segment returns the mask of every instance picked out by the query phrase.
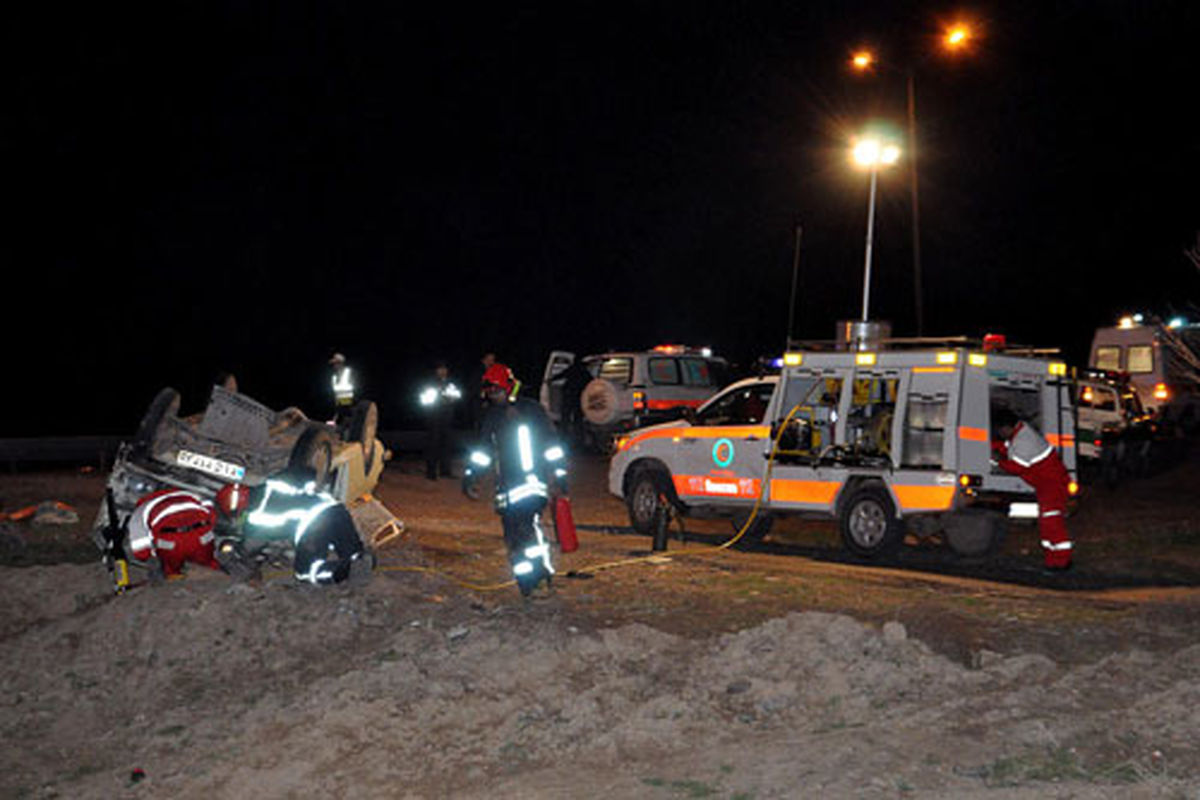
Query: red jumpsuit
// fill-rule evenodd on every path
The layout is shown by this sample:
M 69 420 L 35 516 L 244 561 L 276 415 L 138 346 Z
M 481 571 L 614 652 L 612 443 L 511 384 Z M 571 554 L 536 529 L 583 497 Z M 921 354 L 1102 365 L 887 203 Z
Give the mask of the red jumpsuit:
M 1070 476 L 1054 448 L 1034 429 L 1020 422 L 1008 440 L 996 443 L 1000 468 L 1021 478 L 1034 489 L 1039 508 L 1038 523 L 1046 568 L 1061 569 L 1071 566 L 1072 544 L 1065 522 L 1065 515 L 1069 494 Z
M 140 499 L 129 522 L 130 555 L 141 561 L 157 555 L 162 565 L 164 576 L 179 575 L 184 563 L 190 562 L 215 569 L 221 569 L 214 557 L 214 533 L 215 515 L 212 503 L 185 491 L 173 489 L 165 489 L 150 494 Z

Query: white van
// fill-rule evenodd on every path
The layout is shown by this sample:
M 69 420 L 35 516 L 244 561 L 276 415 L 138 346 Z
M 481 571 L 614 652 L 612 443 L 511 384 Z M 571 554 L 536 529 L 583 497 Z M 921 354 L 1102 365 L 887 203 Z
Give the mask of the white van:
M 1116 326 L 1098 328 L 1094 334 L 1088 365 L 1092 369 L 1128 374 L 1144 408 L 1162 419 L 1176 422 L 1189 429 L 1194 428 L 1200 420 L 1200 324 L 1189 324 L 1178 318 L 1165 324 L 1159 319 L 1144 320 L 1140 314 L 1122 317 Z

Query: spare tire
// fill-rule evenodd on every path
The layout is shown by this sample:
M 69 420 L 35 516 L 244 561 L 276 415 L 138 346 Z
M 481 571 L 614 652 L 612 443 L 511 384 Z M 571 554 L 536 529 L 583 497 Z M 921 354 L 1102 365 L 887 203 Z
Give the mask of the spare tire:
M 582 392 L 580 401 L 582 413 L 587 421 L 593 425 L 600 426 L 605 426 L 613 423 L 617 418 L 619 401 L 616 387 L 610 381 L 597 377 L 587 384 Z

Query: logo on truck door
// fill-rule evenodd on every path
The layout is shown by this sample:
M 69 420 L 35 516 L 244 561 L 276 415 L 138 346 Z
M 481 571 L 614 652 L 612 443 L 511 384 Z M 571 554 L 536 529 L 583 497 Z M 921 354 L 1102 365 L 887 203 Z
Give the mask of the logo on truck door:
M 727 438 L 720 438 L 714 444 L 712 450 L 712 457 L 714 462 L 718 467 L 725 468 L 729 466 L 733 461 L 735 456 L 735 451 L 734 446 L 731 440 Z

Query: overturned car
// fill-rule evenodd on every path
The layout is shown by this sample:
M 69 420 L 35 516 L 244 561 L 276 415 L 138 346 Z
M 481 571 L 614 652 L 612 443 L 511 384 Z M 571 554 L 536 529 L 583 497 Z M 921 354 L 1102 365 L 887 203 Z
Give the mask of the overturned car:
M 304 474 L 315 490 L 326 493 L 349 508 L 364 544 L 370 546 L 380 529 L 400 525 L 370 494 L 378 482 L 387 454 L 377 437 L 378 413 L 374 402 L 360 401 L 344 423 L 336 426 L 309 419 L 295 406 L 276 412 L 249 397 L 215 385 L 203 413 L 180 417 L 180 393 L 168 387 L 160 391 L 143 417 L 132 440 L 120 445 L 107 484 L 114 514 L 102 506 L 92 530 L 94 542 L 107 554 L 112 548 L 111 518 L 127 520 L 141 499 L 164 489 L 181 489 L 209 503 L 229 484 L 243 486 L 252 491 L 278 476 Z M 290 536 L 249 535 L 237 530 L 217 533 L 217 561 L 235 577 L 246 577 L 264 563 L 290 564 L 294 547 Z

